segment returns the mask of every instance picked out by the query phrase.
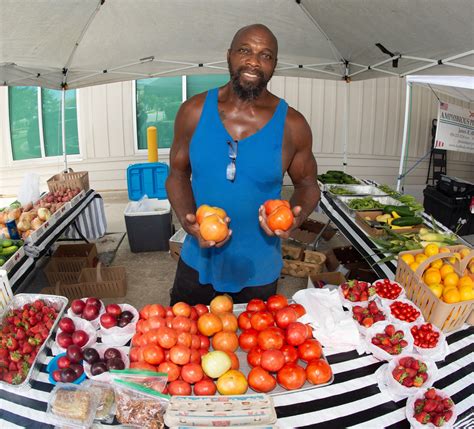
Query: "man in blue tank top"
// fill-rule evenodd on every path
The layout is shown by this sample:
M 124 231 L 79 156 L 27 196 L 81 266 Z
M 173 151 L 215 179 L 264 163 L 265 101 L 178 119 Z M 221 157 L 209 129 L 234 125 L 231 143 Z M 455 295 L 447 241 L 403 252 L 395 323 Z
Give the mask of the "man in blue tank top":
M 276 293 L 277 282 L 282 266 L 280 238 L 288 238 L 290 231 L 300 225 L 315 208 L 320 198 L 320 191 L 316 182 L 317 166 L 312 151 L 312 135 L 310 127 L 302 115 L 267 90 L 267 83 L 271 79 L 277 63 L 278 43 L 272 32 L 265 25 L 255 24 L 241 29 L 234 35 L 227 57 L 231 80 L 224 86 L 192 97 L 181 106 L 176 117 L 174 139 L 170 155 L 170 174 L 166 185 L 169 198 L 182 226 L 188 234 L 184 242 L 171 295 L 171 305 L 179 301 L 184 301 L 192 305 L 199 303 L 207 304 L 218 294 L 229 293 L 236 302 L 247 302 L 253 298 L 265 299 Z M 287 171 L 295 188 L 290 202 L 295 219 L 291 230 L 274 232 L 267 225 L 263 203 L 270 199 L 279 199 L 284 176 Z M 218 243 L 205 240 L 201 237 L 195 215 L 197 207 L 204 204 L 220 207 L 228 213 L 229 235 Z

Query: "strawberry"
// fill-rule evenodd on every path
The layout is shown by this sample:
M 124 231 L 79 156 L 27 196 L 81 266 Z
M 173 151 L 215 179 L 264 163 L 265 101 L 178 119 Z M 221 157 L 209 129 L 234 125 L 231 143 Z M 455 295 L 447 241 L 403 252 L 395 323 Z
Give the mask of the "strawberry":
M 417 375 L 417 371 L 411 368 L 405 368 L 405 370 L 410 377 L 415 377 Z
M 415 419 L 419 422 L 423 424 L 424 424 L 428 423 L 430 419 L 430 415 L 426 412 L 425 411 L 421 411 L 420 413 L 414 415 Z
M 407 341 L 402 339 L 399 344 L 401 344 L 399 345 L 403 348 L 408 346 L 408 342 Z
M 392 346 L 391 351 L 389 353 L 393 355 L 397 355 L 401 353 L 402 352 L 402 348 L 400 344 Z
M 391 324 L 390 324 L 386 326 L 385 331 L 386 334 L 391 337 L 393 334 L 394 336 L 395 331 L 395 327 Z
M 405 378 L 406 378 L 407 374 L 405 371 L 404 367 L 399 366 L 392 371 L 392 375 L 395 380 L 401 383 L 402 383 Z
M 412 358 L 408 357 L 401 357 L 403 358 L 399 359 L 398 363 L 403 366 L 407 368 L 411 367 L 411 362 Z
M 435 410 L 436 413 L 442 413 L 444 411 L 444 407 L 442 402 L 439 402 L 437 405 L 436 409 Z
M 371 341 L 372 343 L 372 344 L 376 345 L 380 345 L 381 343 L 380 339 L 376 337 L 373 337 Z
M 435 399 L 436 395 L 436 390 L 433 388 L 429 388 L 425 393 L 425 398 L 428 399 Z
M 8 366 L 9 371 L 16 371 L 17 369 L 17 367 L 16 362 L 10 361 L 9 364 L 9 368 Z
M 446 410 L 445 412 L 444 410 L 443 416 L 445 421 L 448 422 L 451 418 L 453 414 L 453 411 L 451 410 Z
M 432 423 L 437 427 L 440 427 L 444 425 L 445 423 L 445 419 L 443 415 L 438 415 L 433 419 Z
M 423 381 L 424 383 L 427 380 L 428 376 L 427 372 L 423 372 L 421 373 L 419 372 L 417 376 L 421 378 Z
M 415 412 L 416 414 L 422 411 L 424 406 L 425 401 L 422 399 L 417 399 L 414 404 Z
M 427 399 L 424 406 L 423 411 L 430 412 L 432 412 L 436 410 L 438 404 L 435 400 L 431 399 Z
M 414 383 L 414 378 L 408 376 L 403 380 L 402 385 L 406 387 L 413 387 Z
M 371 327 L 374 323 L 374 319 L 371 317 L 367 317 L 362 321 L 362 325 L 367 328 Z
M 442 402 L 444 409 L 447 410 L 451 409 L 454 405 L 453 401 L 449 398 L 444 398 Z
M 425 363 L 420 361 L 419 362 L 419 367 L 418 371 L 424 373 L 428 372 L 427 371 L 427 367 Z
M 421 377 L 417 376 L 414 379 L 414 387 L 418 387 L 423 386 L 421 385 L 425 382 L 424 381 Z
M 365 309 L 363 307 L 359 306 L 354 306 L 353 308 L 353 312 L 354 314 L 358 314 L 363 313 Z
M 420 364 L 422 364 L 424 363 L 416 359 L 413 359 L 410 366 L 413 369 L 417 371 L 420 369 Z
M 32 352 L 33 350 L 33 346 L 27 342 L 23 344 L 22 350 L 22 354 L 28 354 Z
M 18 362 L 20 361 L 22 356 L 21 355 L 19 351 L 15 351 L 10 353 L 10 360 L 13 362 Z

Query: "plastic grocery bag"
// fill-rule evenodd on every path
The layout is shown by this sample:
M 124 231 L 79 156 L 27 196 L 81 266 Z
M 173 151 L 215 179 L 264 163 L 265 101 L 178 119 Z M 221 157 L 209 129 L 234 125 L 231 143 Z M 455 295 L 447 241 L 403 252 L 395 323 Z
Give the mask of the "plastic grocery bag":
M 74 324 L 76 330 L 82 330 L 88 334 L 89 338 L 88 342 L 81 348 L 84 349 L 89 347 L 93 347 L 97 341 L 97 332 L 95 328 L 92 323 L 86 320 L 76 316 L 63 316 L 66 317 L 70 317 Z M 55 356 L 66 351 L 66 349 L 62 348 L 56 341 L 52 345 L 51 349 L 54 356 Z M 56 337 L 57 339 L 57 335 L 63 331 L 59 327 Z
M 131 322 L 127 325 L 121 328 L 117 326 L 107 329 L 100 325 L 99 333 L 102 339 L 102 343 L 105 344 L 122 346 L 128 343 L 135 334 L 136 332 L 136 325 L 138 321 L 139 317 L 138 311 L 132 306 L 128 304 L 119 304 L 122 311 L 130 311 L 134 316 Z
M 23 205 L 34 202 L 38 200 L 40 196 L 39 183 L 40 176 L 36 173 L 32 172 L 28 172 L 24 176 L 17 198 L 21 203 Z
M 113 347 L 119 351 L 121 356 L 122 361 L 124 362 L 125 368 L 129 368 L 130 362 L 128 354 L 129 351 L 129 347 L 117 347 L 108 345 L 100 344 L 96 344 L 94 347 L 97 351 L 101 359 L 103 359 L 106 350 Z M 95 376 L 91 374 L 91 365 L 84 360 L 84 371 L 89 379 L 95 380 L 103 382 L 110 382 L 113 377 L 109 370 L 107 371 Z
M 410 353 L 412 350 L 414 341 L 410 331 L 408 325 L 404 325 L 391 322 L 378 322 L 370 328 L 367 331 L 365 339 L 367 350 L 368 352 L 373 354 L 377 359 L 389 361 L 399 356 L 403 353 Z M 391 324 L 395 327 L 395 331 L 401 330 L 404 334 L 404 340 L 408 343 L 406 347 L 404 347 L 402 353 L 399 355 L 392 355 L 387 352 L 381 348 L 377 346 L 372 343 L 372 338 L 376 336 L 376 334 L 384 332 L 386 326 Z
M 436 346 L 432 348 L 426 348 L 420 347 L 414 344 L 414 350 L 422 356 L 430 358 L 432 360 L 437 361 L 444 360 L 447 355 L 450 351 L 449 352 L 449 347 L 447 343 L 445 334 L 436 327 L 437 326 L 432 325 L 433 331 L 439 332 L 438 342 Z M 423 323 L 419 323 L 412 326 L 421 326 Z

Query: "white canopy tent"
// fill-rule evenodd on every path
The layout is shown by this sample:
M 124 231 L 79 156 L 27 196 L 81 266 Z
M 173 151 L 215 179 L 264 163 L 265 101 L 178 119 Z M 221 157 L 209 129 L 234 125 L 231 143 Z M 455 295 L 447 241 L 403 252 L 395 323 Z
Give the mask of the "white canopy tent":
M 410 98 L 411 90 L 413 84 L 424 86 L 429 88 L 440 95 L 445 94 L 460 100 L 465 101 L 470 103 L 474 103 L 474 76 L 410 76 L 406 76 L 406 98 L 403 137 L 398 179 L 397 177 L 397 192 L 401 188 L 403 179 L 407 173 L 404 173 L 405 165 L 405 152 L 407 151 L 409 122 L 411 113 Z
M 474 71 L 473 29 L 474 2 L 469 0 L 312 0 L 26 0 L 0 0 L 0 84 L 12 86 L 32 85 L 64 90 L 114 82 L 180 74 L 218 73 L 228 70 L 225 57 L 232 35 L 241 27 L 258 21 L 272 29 L 279 41 L 279 60 L 275 75 L 294 76 L 352 81 L 385 76 L 403 76 L 420 73 L 434 75 L 472 75 Z M 63 125 L 63 150 L 65 155 L 65 142 Z

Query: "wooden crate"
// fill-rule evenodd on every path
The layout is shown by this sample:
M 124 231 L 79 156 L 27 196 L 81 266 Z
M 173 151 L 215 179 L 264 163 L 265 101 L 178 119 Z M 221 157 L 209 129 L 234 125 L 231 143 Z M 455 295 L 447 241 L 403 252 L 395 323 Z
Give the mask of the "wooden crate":
M 366 232 L 369 236 L 376 237 L 387 235 L 387 232 L 383 229 L 371 227 L 366 221 L 367 217 L 368 218 L 373 221 L 377 218 L 376 217 L 383 214 L 383 211 L 361 211 L 356 213 L 355 220 L 359 227 Z M 418 233 L 423 226 L 423 224 L 418 225 L 399 229 L 392 230 L 397 233 Z
M 446 303 L 434 295 L 434 294 L 424 282 L 422 278 L 423 273 L 433 261 L 452 256 L 452 252 L 455 252 L 467 246 L 449 246 L 450 253 L 443 253 L 432 256 L 419 265 L 414 273 L 405 261 L 400 257 L 409 253 L 415 256 L 424 250 L 420 250 L 401 252 L 399 255 L 396 275 L 395 280 L 402 284 L 405 289 L 407 297 L 417 305 L 421 310 L 426 321 L 430 322 L 444 332 L 449 332 L 459 328 L 467 321 L 474 309 L 474 300 L 464 301 L 457 303 L 450 304 Z M 455 264 L 454 267 L 457 274 L 461 276 L 468 264 L 470 259 L 474 257 L 474 250 L 471 250 L 470 254 L 463 259 L 460 264 Z

